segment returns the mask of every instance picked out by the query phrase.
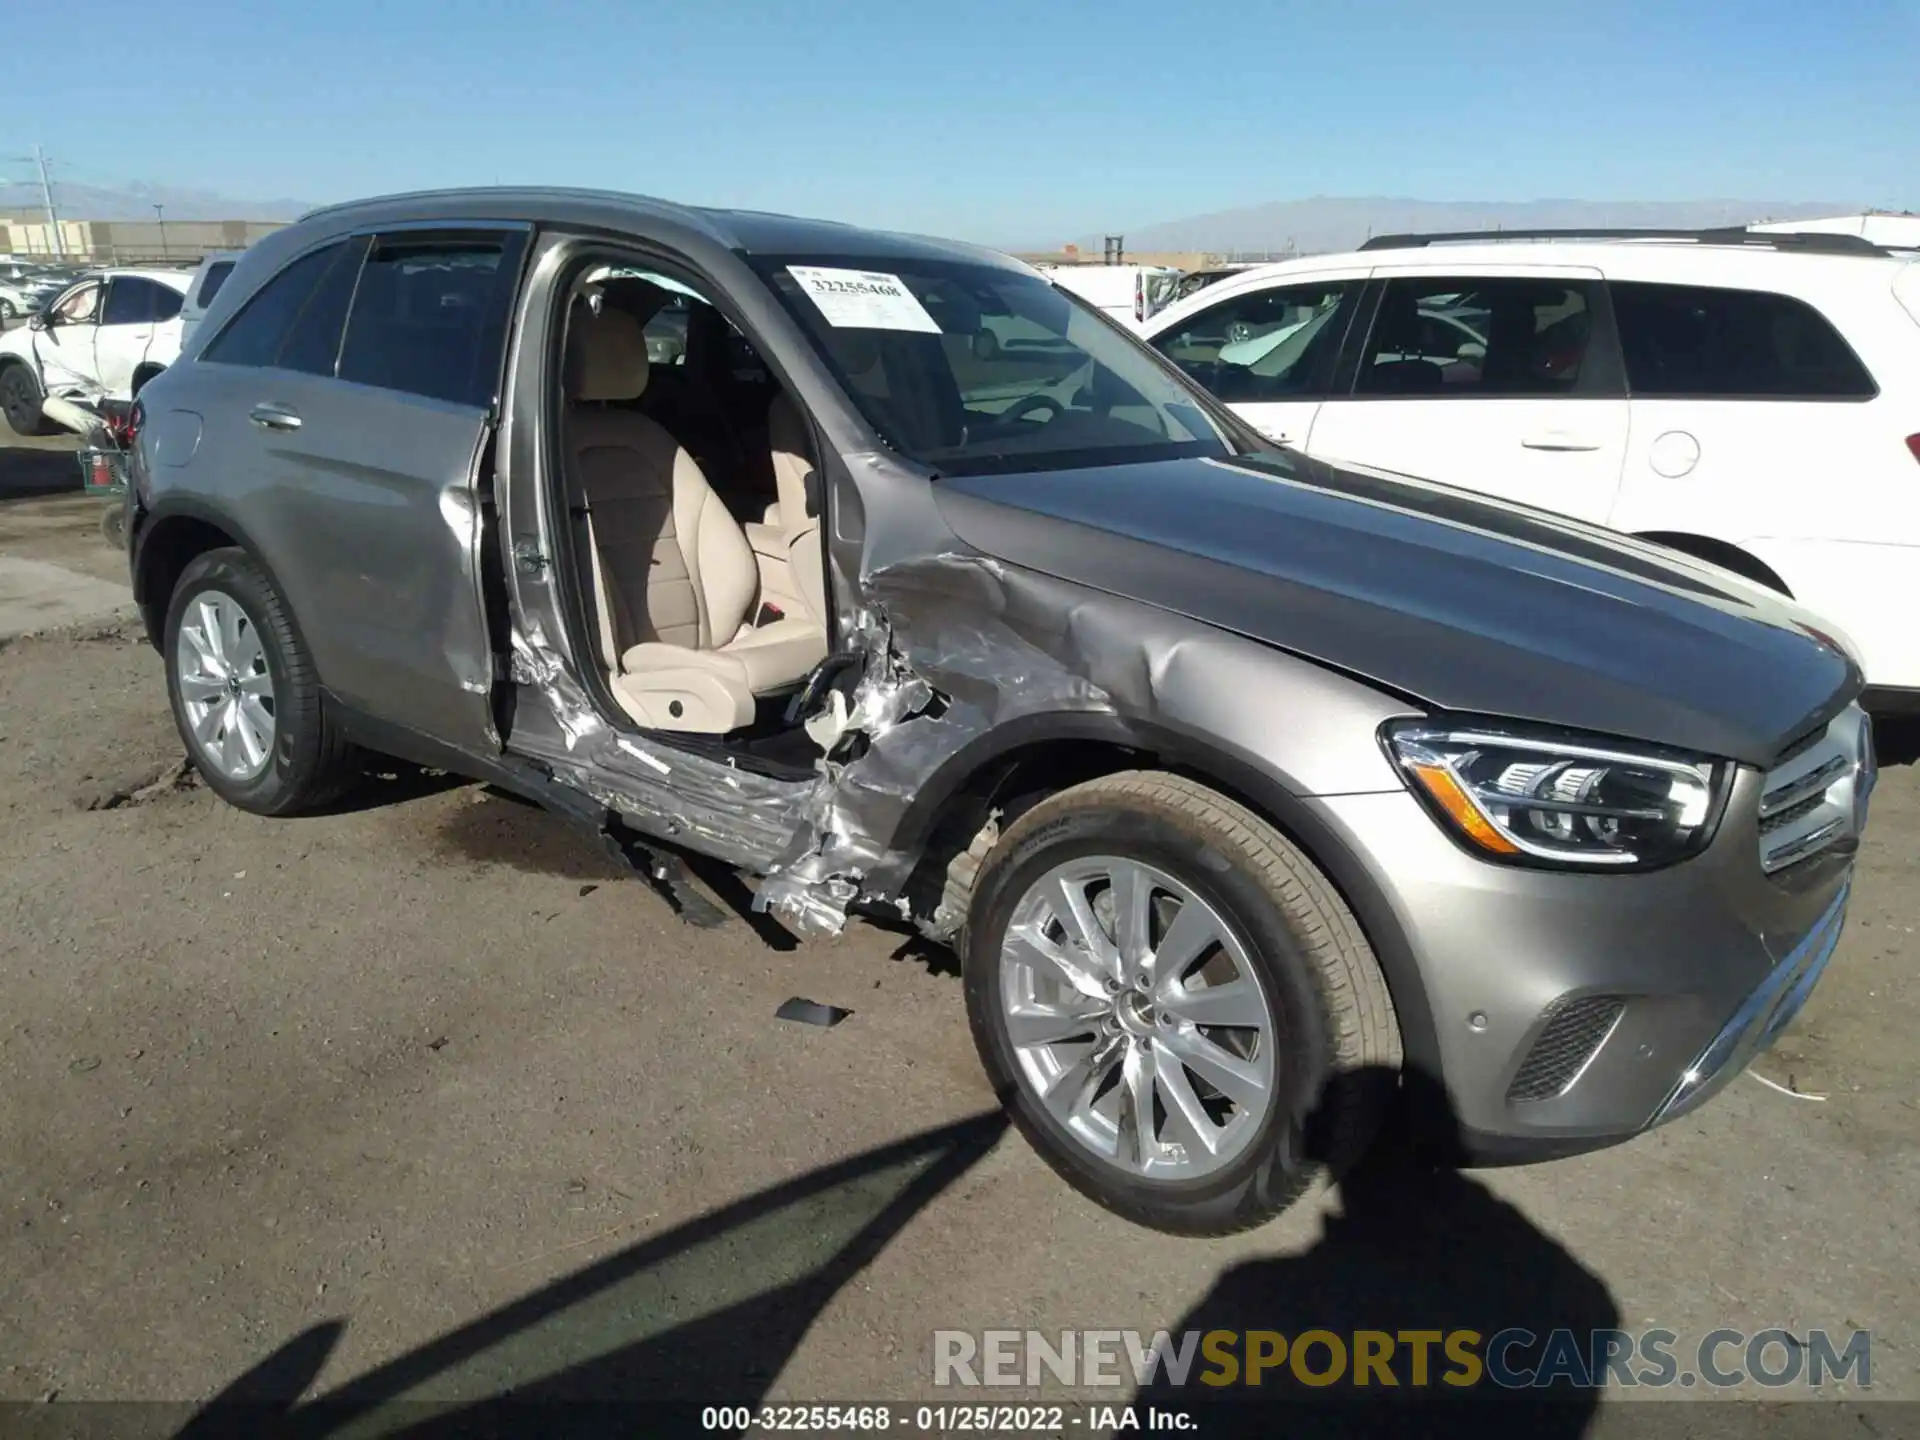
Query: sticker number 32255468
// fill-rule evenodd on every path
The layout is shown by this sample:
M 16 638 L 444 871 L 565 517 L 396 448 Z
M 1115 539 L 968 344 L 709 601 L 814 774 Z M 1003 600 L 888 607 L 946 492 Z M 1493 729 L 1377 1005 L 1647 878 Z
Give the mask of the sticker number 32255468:
M 826 267 L 788 266 L 789 273 L 834 328 L 880 329 L 938 334 L 941 328 L 897 275 Z

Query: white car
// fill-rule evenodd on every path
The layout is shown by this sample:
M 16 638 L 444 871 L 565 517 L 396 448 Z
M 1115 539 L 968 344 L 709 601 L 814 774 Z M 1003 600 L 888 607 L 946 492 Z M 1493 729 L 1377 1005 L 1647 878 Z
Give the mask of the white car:
M 209 253 L 191 276 L 181 312 L 181 330 L 180 343 L 183 347 L 231 273 L 242 252 L 226 251 Z
M 1317 458 L 1392 471 L 1553 511 L 1660 541 L 1788 594 L 1830 618 L 1855 649 L 1882 710 L 1920 709 L 1920 630 L 1910 619 L 1920 599 L 1920 261 L 1849 236 L 1713 231 L 1654 234 L 1384 237 L 1356 252 L 1286 261 L 1218 282 L 1148 321 L 1144 337 L 1271 439 Z
M 31 314 L 35 308 L 30 291 L 23 281 L 0 277 L 0 325 Z
M 180 314 L 191 271 L 160 269 L 108 269 L 82 276 L 25 326 L 9 329 L 0 339 L 0 408 L 15 433 L 34 434 L 41 426 L 41 402 L 50 395 L 86 402 L 104 399 L 129 400 L 145 382 L 178 357 L 181 340 Z

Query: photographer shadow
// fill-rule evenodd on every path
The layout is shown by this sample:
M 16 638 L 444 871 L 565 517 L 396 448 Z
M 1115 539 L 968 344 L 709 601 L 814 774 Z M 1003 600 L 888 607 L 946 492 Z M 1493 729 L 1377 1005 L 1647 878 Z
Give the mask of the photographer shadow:
M 1295 1256 L 1247 1261 L 1224 1272 L 1204 1298 L 1171 1328 L 1172 1333 L 1232 1331 L 1243 1363 L 1252 1331 L 1275 1332 L 1264 1341 L 1271 1364 L 1252 1385 L 1243 1365 L 1229 1386 L 1195 1383 L 1208 1367 L 1203 1356 L 1184 1385 L 1170 1384 L 1164 1373 L 1137 1395 L 1138 1405 L 1203 1411 L 1206 1435 L 1288 1436 L 1290 1440 L 1517 1435 L 1556 1440 L 1588 1434 L 1600 1391 L 1568 1381 L 1514 1385 L 1537 1368 L 1542 1381 L 1553 1367 L 1540 1364 L 1549 1335 L 1568 1331 L 1583 1355 L 1577 1372 L 1585 1375 L 1592 1332 L 1617 1329 L 1620 1312 L 1605 1283 L 1510 1204 L 1458 1169 L 1428 1159 L 1452 1142 L 1427 1131 L 1418 1146 L 1398 1127 L 1338 1182 L 1338 1205 L 1313 1247 Z M 1387 1355 L 1393 1384 L 1374 1366 L 1362 1385 L 1354 1355 L 1356 1332 L 1375 1332 L 1374 1353 Z M 1490 1363 L 1488 1342 L 1520 1330 L 1537 1338 L 1505 1344 Z M 1442 1338 L 1465 1331 L 1480 1337 L 1451 1357 Z M 1301 1349 L 1297 1340 L 1311 1331 L 1326 1332 Z M 1425 1351 L 1424 1377 L 1415 1367 L 1415 1351 Z

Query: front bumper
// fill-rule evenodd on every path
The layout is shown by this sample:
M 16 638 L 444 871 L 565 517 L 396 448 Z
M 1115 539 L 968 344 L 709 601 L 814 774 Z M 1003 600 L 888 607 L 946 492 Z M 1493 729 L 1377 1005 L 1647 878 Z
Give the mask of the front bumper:
M 1312 801 L 1317 813 L 1381 885 L 1423 994 L 1398 1000 L 1404 1011 L 1423 1000 L 1432 1035 L 1408 1046 L 1409 1065 L 1434 1072 L 1411 1077 L 1445 1096 L 1454 1147 L 1470 1160 L 1501 1164 L 1547 1158 L 1616 1143 L 1699 1107 L 1767 1048 L 1804 1005 L 1834 952 L 1844 924 L 1859 827 L 1810 857 L 1768 875 L 1759 809 L 1766 778 L 1754 770 L 1740 771 L 1715 843 L 1703 855 L 1665 870 L 1629 876 L 1525 870 L 1484 861 L 1457 848 L 1409 793 L 1350 795 Z

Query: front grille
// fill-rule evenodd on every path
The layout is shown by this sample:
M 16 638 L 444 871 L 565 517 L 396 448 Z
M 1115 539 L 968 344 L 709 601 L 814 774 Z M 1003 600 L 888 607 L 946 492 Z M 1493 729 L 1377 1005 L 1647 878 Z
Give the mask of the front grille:
M 1546 1022 L 1509 1087 L 1507 1097 L 1510 1102 L 1536 1102 L 1556 1098 L 1569 1090 L 1625 1011 L 1624 1001 L 1612 996 L 1587 996 L 1555 1002 L 1548 1010 Z
M 1862 785 L 1870 782 L 1871 764 L 1865 760 L 1870 746 L 1862 711 L 1851 705 L 1827 726 L 1790 746 L 1763 779 L 1758 815 L 1760 859 L 1765 873 L 1776 874 L 1857 835 Z

